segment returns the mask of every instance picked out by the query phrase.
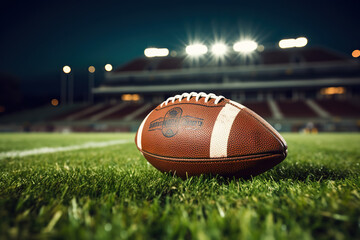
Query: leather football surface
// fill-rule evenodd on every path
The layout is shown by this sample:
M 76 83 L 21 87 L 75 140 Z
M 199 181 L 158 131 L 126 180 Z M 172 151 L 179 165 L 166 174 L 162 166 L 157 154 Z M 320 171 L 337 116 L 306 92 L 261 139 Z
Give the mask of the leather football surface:
M 240 104 L 220 96 L 202 93 L 185 93 L 171 98 L 156 107 L 143 121 L 139 128 L 135 138 L 136 145 L 143 155 L 154 167 L 163 172 L 170 172 L 182 178 L 204 174 L 220 175 L 227 177 L 246 178 L 260 174 L 270 169 L 284 160 L 287 154 L 287 146 L 285 141 L 275 129 L 257 114 Z

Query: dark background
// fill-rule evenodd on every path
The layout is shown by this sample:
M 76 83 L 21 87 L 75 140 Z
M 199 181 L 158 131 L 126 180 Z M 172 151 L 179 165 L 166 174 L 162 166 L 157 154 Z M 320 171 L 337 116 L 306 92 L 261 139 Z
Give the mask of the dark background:
M 71 66 L 75 81 L 75 96 L 77 101 L 86 100 L 88 67 L 93 64 L 96 68 L 96 85 L 101 82 L 104 72 L 103 68 L 106 63 L 110 63 L 115 67 L 125 63 L 136 57 L 143 56 L 144 49 L 149 46 L 164 47 L 182 52 L 187 44 L 196 39 L 210 45 L 216 39 L 223 38 L 230 46 L 241 37 L 247 36 L 268 47 L 275 47 L 280 39 L 304 36 L 310 40 L 308 46 L 324 46 L 341 52 L 351 57 L 352 50 L 360 48 L 359 13 L 359 1 L 335 1 L 134 1 L 130 3 L 121 1 L 2 1 L 0 17 L 1 27 L 0 50 L 0 94 L 13 95 L 4 86 L 11 82 L 17 99 L 22 102 L 21 108 L 47 103 L 52 98 L 58 98 L 60 94 L 60 79 L 63 65 Z

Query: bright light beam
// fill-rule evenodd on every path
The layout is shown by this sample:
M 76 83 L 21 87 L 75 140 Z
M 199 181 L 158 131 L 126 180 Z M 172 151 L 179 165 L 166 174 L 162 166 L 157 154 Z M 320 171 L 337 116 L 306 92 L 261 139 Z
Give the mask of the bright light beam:
M 307 45 L 308 41 L 308 39 L 304 37 L 298 37 L 296 40 L 296 46 L 294 47 L 303 47 Z
M 112 70 L 113 68 L 111 64 L 106 64 L 105 67 L 104 67 L 107 72 L 113 71 Z
M 225 44 L 221 43 L 217 43 L 213 45 L 211 49 L 212 53 L 217 56 L 222 56 L 226 54 L 227 50 L 227 46 Z
M 71 72 L 71 68 L 70 67 L 66 65 L 66 66 L 63 67 L 63 72 L 67 74 Z
M 299 37 L 296 39 L 283 39 L 279 41 L 279 47 L 284 49 L 285 48 L 292 48 L 297 47 L 297 48 L 306 46 L 308 42 L 308 39 L 304 37 Z
M 234 51 L 244 53 L 249 53 L 255 51 L 257 49 L 258 45 L 255 41 L 251 40 L 243 40 L 245 41 L 240 41 L 235 43 L 233 46 Z
M 205 45 L 201 44 L 192 44 L 194 45 L 190 45 L 186 47 L 186 53 L 191 56 L 199 56 L 207 53 L 208 52 L 208 48 Z
M 144 51 L 145 56 L 148 57 L 164 57 L 169 55 L 169 50 L 166 48 L 146 48 Z

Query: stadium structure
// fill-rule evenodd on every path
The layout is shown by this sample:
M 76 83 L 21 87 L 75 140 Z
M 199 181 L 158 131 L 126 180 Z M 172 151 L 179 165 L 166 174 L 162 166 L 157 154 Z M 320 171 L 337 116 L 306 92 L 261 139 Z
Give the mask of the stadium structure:
M 307 47 L 286 49 L 274 48 L 267 48 L 248 55 L 241 55 L 237 53 L 229 53 L 225 58 L 219 58 L 206 54 L 195 58 L 180 54 L 163 57 L 141 57 L 133 60 L 105 74 L 105 79 L 101 85 L 92 89 L 95 99 L 94 103 L 55 107 L 50 106 L 28 112 L 4 117 L 0 120 L 2 130 L 7 129 L 41 131 L 135 131 L 148 113 L 160 103 L 169 97 L 186 92 L 202 92 L 218 94 L 239 102 L 256 112 L 280 131 L 360 131 L 360 65 L 359 61 L 332 50 L 320 47 Z

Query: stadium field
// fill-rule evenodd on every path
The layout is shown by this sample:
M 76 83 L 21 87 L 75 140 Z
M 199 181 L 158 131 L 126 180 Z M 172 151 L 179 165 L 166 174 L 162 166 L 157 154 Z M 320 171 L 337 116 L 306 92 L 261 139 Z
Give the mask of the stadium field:
M 283 163 L 266 173 L 249 180 L 240 180 L 206 176 L 190 178 L 184 181 L 168 174 L 162 174 L 150 165 L 137 150 L 134 141 L 134 134 L 0 134 L 0 239 L 53 238 L 60 239 L 269 239 L 360 239 L 360 134 L 323 134 L 313 135 L 283 134 L 289 145 L 289 154 Z

